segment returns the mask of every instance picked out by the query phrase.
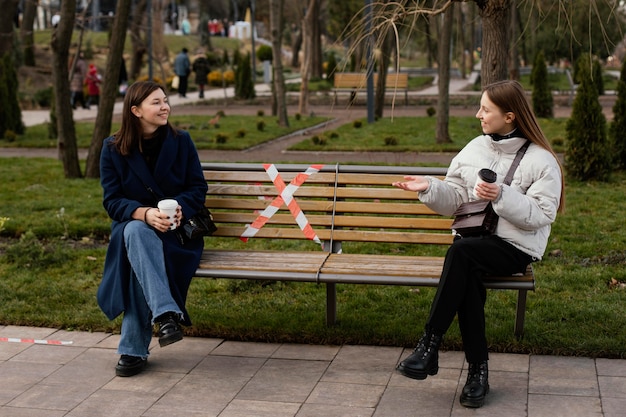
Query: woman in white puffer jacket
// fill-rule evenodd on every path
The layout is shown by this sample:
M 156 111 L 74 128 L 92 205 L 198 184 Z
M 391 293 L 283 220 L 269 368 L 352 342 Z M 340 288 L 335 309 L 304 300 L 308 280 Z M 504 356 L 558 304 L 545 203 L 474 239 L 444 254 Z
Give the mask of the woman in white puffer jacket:
M 439 286 L 433 302 L 424 333 L 413 353 L 398 365 L 398 372 L 413 379 L 423 379 L 438 372 L 438 350 L 445 333 L 457 314 L 466 358 L 469 365 L 468 378 L 460 398 L 461 405 L 472 408 L 481 407 L 489 390 L 487 361 L 488 351 L 485 330 L 484 308 L 486 293 L 482 280 L 485 275 L 508 275 L 523 272 L 530 263 L 541 259 L 545 251 L 553 222 L 558 212 L 563 209 L 563 174 L 559 161 L 540 128 L 520 84 L 515 81 L 502 81 L 487 86 L 482 93 L 480 108 L 476 115 L 479 120 L 484 134 L 474 139 L 453 159 L 444 180 L 431 177 L 409 176 L 393 186 L 418 193 L 419 200 L 442 215 L 451 215 L 462 203 L 478 199 L 490 200 L 499 219 L 494 235 L 455 239 L 447 253 Z M 518 151 L 527 141 L 531 142 L 516 171 L 510 186 L 502 183 Z M 477 183 L 478 171 L 487 167 L 497 173 L 498 179 L 495 183 Z

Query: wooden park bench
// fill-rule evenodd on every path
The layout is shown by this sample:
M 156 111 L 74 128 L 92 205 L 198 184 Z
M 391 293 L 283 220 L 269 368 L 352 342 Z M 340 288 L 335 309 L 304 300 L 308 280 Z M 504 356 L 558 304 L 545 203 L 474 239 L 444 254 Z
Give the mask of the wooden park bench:
M 234 238 L 228 246 L 236 249 L 216 249 L 209 238 L 196 275 L 211 278 L 310 282 L 325 284 L 327 296 L 327 325 L 335 324 L 337 316 L 336 284 L 369 284 L 437 287 L 442 269 L 444 250 L 432 251 L 433 247 L 449 246 L 453 238 L 450 230 L 451 220 L 432 211 L 417 199 L 417 194 L 392 187 L 390 183 L 403 179 L 404 174 L 444 176 L 445 168 L 338 165 L 322 166 L 204 163 L 203 168 L 208 187 L 206 205 L 212 212 L 218 227 L 215 237 Z M 486 288 L 518 291 L 514 333 L 520 338 L 523 333 L 527 292 L 536 288 L 531 266 L 524 274 L 518 276 L 488 277 L 485 282 Z M 298 249 L 293 249 L 293 241 L 301 241 Z M 248 243 L 240 241 L 247 235 Z
M 356 102 L 356 96 L 359 91 L 366 91 L 367 83 L 367 73 L 354 73 L 338 72 L 334 74 L 333 88 L 334 96 L 334 103 L 337 104 L 337 92 L 350 92 L 350 103 Z M 404 92 L 405 105 L 408 105 L 408 73 L 387 73 L 385 86 L 386 90 L 394 93 Z M 374 88 L 375 88 L 379 74 L 374 73 Z

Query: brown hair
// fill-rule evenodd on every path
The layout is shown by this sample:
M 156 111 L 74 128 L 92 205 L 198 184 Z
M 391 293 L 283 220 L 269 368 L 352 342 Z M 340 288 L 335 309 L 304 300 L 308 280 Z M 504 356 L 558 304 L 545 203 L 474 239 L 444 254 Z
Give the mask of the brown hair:
M 135 149 L 140 148 L 143 132 L 140 120 L 133 114 L 131 110 L 133 106 L 139 106 L 150 94 L 159 89 L 166 91 L 160 84 L 152 81 L 136 82 L 129 86 L 125 94 L 123 106 L 121 126 L 119 130 L 113 134 L 114 138 L 113 144 L 116 150 L 122 155 L 127 156 Z M 176 132 L 168 120 L 167 128 Z
M 559 206 L 559 212 L 563 212 L 565 199 L 564 188 L 564 178 L 562 166 L 557 156 L 539 125 L 527 99 L 523 88 L 520 83 L 514 80 L 503 80 L 487 85 L 483 90 L 491 101 L 504 113 L 512 112 L 515 116 L 515 125 L 522 135 L 533 143 L 545 149 L 553 155 L 559 165 L 561 173 L 561 196 Z

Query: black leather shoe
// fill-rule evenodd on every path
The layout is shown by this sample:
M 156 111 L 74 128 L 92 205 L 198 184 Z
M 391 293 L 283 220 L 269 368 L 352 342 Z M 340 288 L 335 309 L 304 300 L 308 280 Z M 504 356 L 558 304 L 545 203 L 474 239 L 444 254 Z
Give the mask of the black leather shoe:
M 135 356 L 126 355 L 122 355 L 118 362 L 116 366 L 116 375 L 122 377 L 128 377 L 136 375 L 140 373 L 145 367 L 147 363 L 147 359 Z
M 461 405 L 471 408 L 478 408 L 483 406 L 485 397 L 489 391 L 488 376 L 488 368 L 487 361 L 476 363 L 470 363 L 469 367 L 467 380 L 462 392 L 460 399 Z
M 400 363 L 396 369 L 403 375 L 410 378 L 421 380 L 426 379 L 428 375 L 436 375 L 438 372 L 438 350 L 443 338 L 442 335 L 437 335 L 427 330 L 418 343 L 413 353 Z
M 181 328 L 179 324 L 179 319 L 176 313 L 166 313 L 154 320 L 159 324 L 159 329 L 158 333 L 159 339 L 159 345 L 163 347 L 179 341 L 183 339 L 183 333 Z

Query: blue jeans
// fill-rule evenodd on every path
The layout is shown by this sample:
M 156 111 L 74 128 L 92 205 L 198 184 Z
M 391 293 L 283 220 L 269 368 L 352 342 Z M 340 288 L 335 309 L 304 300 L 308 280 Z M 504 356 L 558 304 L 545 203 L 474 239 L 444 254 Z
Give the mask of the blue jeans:
M 146 358 L 149 354 L 149 345 L 151 340 L 154 318 L 168 312 L 173 312 L 181 316 L 182 312 L 172 297 L 168 281 L 163 252 L 163 245 L 156 231 L 142 221 L 130 221 L 124 229 L 124 239 L 128 257 L 132 270 L 129 288 L 129 300 L 126 306 L 122 322 L 120 342 L 118 348 L 118 354 L 135 356 Z

